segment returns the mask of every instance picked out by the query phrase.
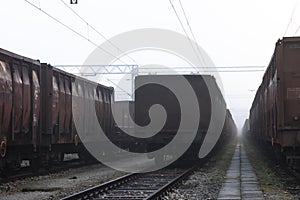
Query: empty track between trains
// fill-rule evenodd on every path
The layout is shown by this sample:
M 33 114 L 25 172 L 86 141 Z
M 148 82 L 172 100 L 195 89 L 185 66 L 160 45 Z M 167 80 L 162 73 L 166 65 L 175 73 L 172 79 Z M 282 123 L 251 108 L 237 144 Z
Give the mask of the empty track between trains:
M 198 167 L 194 166 L 188 169 L 168 168 L 164 169 L 153 172 L 145 173 L 132 173 L 99 185 L 93 187 L 85 190 L 64 198 L 62 200 L 89 200 L 122 199 L 133 200 L 142 199 L 155 199 L 159 198 L 163 196 L 170 190 L 175 187 L 179 184 Z

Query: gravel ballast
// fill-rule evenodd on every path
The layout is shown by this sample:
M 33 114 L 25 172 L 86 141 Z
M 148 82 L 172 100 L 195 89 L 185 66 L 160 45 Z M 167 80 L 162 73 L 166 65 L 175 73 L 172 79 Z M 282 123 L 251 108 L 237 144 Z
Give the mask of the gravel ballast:
M 171 192 L 163 199 L 187 199 L 191 200 L 213 199 L 217 199 L 220 190 L 222 186 L 223 181 L 225 177 L 227 169 L 230 163 L 236 144 L 236 140 L 232 141 L 223 148 L 218 151 L 219 153 L 211 158 L 205 165 L 198 170 L 194 172 L 191 176 L 175 189 Z
M 23 200 L 32 199 L 32 200 L 55 199 L 59 199 L 63 197 L 73 193 L 93 186 L 101 183 L 118 177 L 124 175 L 124 173 L 111 169 L 100 164 L 96 164 L 94 165 L 86 166 L 44 176 L 40 176 L 27 178 L 6 183 L 0 183 L 0 187 L 1 199 L 6 200 L 16 200 L 14 199 Z

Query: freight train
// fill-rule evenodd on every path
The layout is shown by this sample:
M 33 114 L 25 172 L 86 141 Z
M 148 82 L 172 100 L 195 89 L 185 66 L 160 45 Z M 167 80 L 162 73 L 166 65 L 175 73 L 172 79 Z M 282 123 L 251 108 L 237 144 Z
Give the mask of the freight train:
M 300 37 L 286 37 L 277 41 L 273 55 L 264 75 L 262 82 L 257 91 L 251 107 L 249 120 L 251 136 L 258 141 L 261 141 L 272 145 L 274 152 L 281 157 L 286 159 L 288 163 L 292 164 L 299 161 L 300 155 Z
M 246 119 L 244 123 L 241 131 L 242 135 L 247 136 L 249 136 L 250 132 L 250 128 L 249 119 Z
M 99 119 L 105 132 L 109 133 L 113 132 L 114 124 L 111 118 L 111 105 L 114 101 L 113 88 L 94 83 L 65 72 L 44 63 L 12 53 L 0 48 L 0 86 L 1 90 L 0 95 L 0 169 L 9 168 L 19 168 L 21 164 L 22 160 L 29 160 L 31 166 L 37 166 L 63 160 L 64 153 L 79 153 L 80 156 L 88 156 L 82 144 L 75 128 L 74 119 L 83 123 L 82 126 L 89 126 L 91 122 L 87 120 L 85 122 L 85 116 L 89 114 L 88 108 L 83 107 L 85 101 L 95 100 L 95 107 Z M 71 108 L 79 110 L 80 115 L 74 115 Z M 74 105 L 73 98 L 77 98 L 81 104 Z M 89 88 L 96 88 L 94 91 Z
M 235 124 L 232 118 L 230 111 L 226 109 L 226 103 L 214 77 L 209 75 L 146 75 L 144 76 L 138 76 L 135 81 L 135 85 L 136 89 L 135 94 L 135 122 L 140 126 L 145 126 L 149 124 L 151 120 L 148 113 L 151 106 L 158 104 L 162 105 L 167 115 L 166 121 L 162 129 L 157 134 L 153 136 L 144 144 L 146 152 L 153 152 L 163 147 L 171 141 L 175 136 L 179 129 L 179 124 L 183 121 L 182 116 L 191 117 L 190 113 L 183 114 L 180 108 L 181 106 L 177 96 L 172 91 L 165 87 L 154 83 L 163 82 L 177 87 L 177 91 L 181 92 L 183 96 L 187 94 L 184 93 L 185 88 L 177 82 L 183 77 L 189 83 L 196 96 L 195 96 L 197 104 L 194 109 L 199 105 L 200 117 L 196 128 L 197 133 L 191 144 L 184 154 L 179 157 L 181 161 L 185 160 L 193 161 L 198 160 L 200 148 L 203 144 L 204 139 L 207 134 L 215 134 L 216 140 L 212 147 L 217 146 L 216 143 L 223 143 L 224 145 L 225 140 L 231 140 L 237 133 Z M 159 162 L 164 161 L 170 152 L 166 152 L 165 154 L 160 153 L 158 154 L 150 154 L 150 158 L 153 157 Z M 211 123 L 219 123 L 222 129 L 208 133 L 208 130 Z M 187 145 L 184 137 L 181 142 L 175 145 L 171 153 L 176 151 L 177 148 L 182 145 Z M 190 127 L 185 127 L 182 131 L 187 136 L 191 134 L 194 130 Z M 218 117 L 214 118 L 212 111 L 212 106 L 215 106 Z M 152 119 L 160 117 L 160 116 L 152 114 Z M 211 85 L 209 91 L 207 84 Z M 188 98 L 193 98 L 192 96 L 188 96 Z M 142 135 L 144 133 L 137 133 Z M 217 133 L 219 130 L 221 133 Z
M 18 55 L 0 48 L 0 159 L 0 171 L 7 169 L 19 169 L 23 160 L 29 160 L 31 167 L 35 168 L 62 162 L 66 153 L 77 153 L 81 159 L 89 160 L 93 158 L 85 148 L 79 137 L 78 126 L 86 134 L 97 135 L 91 128 L 98 122 L 108 138 L 122 149 L 137 152 L 150 152 L 161 147 L 173 138 L 176 130 L 180 114 L 172 94 L 154 86 L 136 90 L 135 101 L 114 103 L 114 88 L 104 86 L 76 76 L 58 69 L 48 64 Z M 217 102 L 217 112 L 224 113 L 224 121 L 219 124 L 223 127 L 221 136 L 218 134 L 218 143 L 230 138 L 236 133 L 236 128 L 230 112 L 226 108 L 226 104 L 213 76 L 184 75 L 194 90 L 196 95 L 197 103 L 201 110 L 201 120 L 197 122 L 197 134 L 192 144 L 185 154 L 187 159 L 193 160 L 199 150 L 206 135 L 212 115 L 210 111 L 213 101 Z M 155 102 L 160 103 L 170 112 L 169 119 L 164 127 L 156 137 L 144 139 L 130 136 L 126 134 L 126 130 L 136 130 L 135 124 L 129 118 L 135 119 L 135 123 L 144 126 L 148 119 L 147 109 Z M 203 76 L 213 84 L 213 97 L 212 99 L 203 80 Z M 113 115 L 115 111 L 119 112 L 115 116 L 120 118 L 121 127 L 117 127 Z M 123 113 L 124 106 L 129 104 L 129 114 Z M 95 108 L 97 118 L 93 119 L 89 116 Z M 136 85 L 147 76 L 139 76 L 136 79 Z M 162 78 L 176 80 L 176 76 L 169 75 Z M 101 152 L 103 156 L 108 156 L 113 152 Z M 188 135 L 190 130 L 184 130 Z M 155 160 L 162 161 L 161 157 Z M 103 143 L 98 146 L 107 145 Z

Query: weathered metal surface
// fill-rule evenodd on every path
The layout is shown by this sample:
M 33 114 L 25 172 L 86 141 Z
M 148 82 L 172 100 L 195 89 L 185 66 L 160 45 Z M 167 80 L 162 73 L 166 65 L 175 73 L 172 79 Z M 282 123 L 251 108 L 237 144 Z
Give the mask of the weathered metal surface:
M 109 115 L 108 117 L 109 107 L 108 94 L 106 90 L 103 90 L 103 94 L 104 110 L 104 126 L 105 130 L 104 128 L 105 133 L 108 133 L 109 129 L 109 120 L 108 122 Z
M 53 76 L 52 79 L 52 130 L 53 130 L 52 134 L 57 133 L 58 124 L 59 112 L 59 88 L 58 81 L 56 76 Z
M 269 65 L 265 73 L 261 84 L 257 92 L 250 111 L 250 119 L 249 117 L 251 134 L 258 139 L 270 142 L 275 146 L 279 145 L 287 153 L 300 154 L 299 148 L 300 146 L 300 79 L 300 70 L 299 66 L 300 60 L 300 37 L 293 37 L 291 38 L 284 38 L 276 43 L 275 49 Z
M 14 65 L 13 68 L 13 120 L 14 124 L 13 129 L 13 135 L 12 140 L 14 140 L 15 136 L 16 133 L 20 133 L 21 132 L 22 122 L 22 112 L 23 108 L 22 105 L 23 103 L 22 80 L 20 73 L 20 66 L 18 66 Z
M 22 105 L 23 109 L 22 116 L 22 132 L 24 133 L 28 133 L 30 129 L 31 115 L 30 117 L 31 111 L 31 87 L 29 78 L 29 74 L 28 65 L 23 65 L 22 68 L 22 77 L 23 83 L 22 87 L 23 91 L 23 101 Z
M 90 108 L 93 109 L 94 109 L 96 113 L 99 112 L 98 109 L 97 105 L 98 107 L 99 105 L 99 97 L 97 92 L 97 88 L 93 88 L 93 95 L 94 107 Z M 96 127 L 98 122 L 98 117 L 94 118 L 92 118 L 91 125 L 92 127 Z M 91 131 L 93 131 L 93 134 L 97 134 L 95 129 Z M 96 115 L 97 117 L 97 114 Z
M 65 100 L 66 108 L 65 124 L 65 133 L 70 135 L 72 130 L 71 130 L 72 106 L 72 102 L 71 85 L 71 78 L 67 77 L 65 79 Z
M 111 114 L 110 118 L 111 122 L 110 120 L 111 127 L 111 131 L 114 132 L 115 132 L 115 125 L 113 113 L 115 108 L 115 93 L 110 91 L 110 112 L 111 110 L 110 114 Z
M 40 116 L 40 102 L 41 100 L 40 95 L 41 97 L 40 89 L 40 85 L 38 77 L 38 73 L 34 70 L 32 72 L 32 88 L 31 86 L 32 94 L 32 141 L 34 145 L 35 149 L 37 147 L 38 143 L 38 134 L 40 134 L 39 128 Z
M 107 114 L 105 101 L 105 93 L 103 88 L 99 87 L 97 87 L 97 92 L 99 96 L 99 102 L 95 105 L 97 105 L 96 113 L 98 118 L 98 121 L 103 131 L 106 131 L 106 118 Z
M 134 123 L 135 116 L 134 113 L 134 101 L 116 101 L 114 104 L 114 118 L 117 123 L 118 121 L 117 127 L 118 127 L 126 131 L 128 129 L 134 129 L 135 124 Z M 129 110 L 129 113 L 125 111 Z M 131 118 L 132 120 L 129 119 Z
M 46 64 L 42 64 L 41 69 L 40 81 L 41 93 L 41 140 L 43 145 L 45 145 L 49 144 L 49 138 L 52 133 L 52 91 L 52 76 L 53 72 L 51 67 Z
M 66 109 L 66 100 L 65 89 L 65 85 L 64 76 L 60 74 L 59 77 L 59 125 L 59 134 L 64 134 L 65 132 L 65 127 Z
M 165 108 L 168 117 L 166 123 L 161 132 L 169 132 L 176 133 L 178 129 L 181 119 L 180 106 L 177 98 L 172 91 L 168 89 L 157 84 L 148 84 L 137 89 L 135 93 L 135 98 L 136 102 L 135 106 L 136 116 L 135 114 L 136 123 L 143 126 L 147 125 L 150 121 L 149 117 L 148 112 L 151 106 L 155 104 L 160 104 Z M 185 75 L 185 77 L 192 87 L 197 95 L 201 117 L 199 123 L 199 129 L 207 130 L 210 120 L 211 112 L 211 102 L 208 89 L 202 76 L 198 75 Z M 138 87 L 149 81 L 149 80 L 155 83 L 161 80 L 166 80 L 170 83 L 174 82 L 174 85 L 178 80 L 178 76 L 174 75 L 151 75 L 147 76 L 138 76 L 136 79 L 136 87 Z M 223 104 L 225 104 L 224 100 L 221 93 L 219 93 L 217 98 L 221 99 Z M 211 75 L 206 77 L 209 79 L 212 79 Z
M 88 98 L 89 106 L 89 113 L 91 113 L 95 112 L 95 108 L 94 105 L 95 101 L 94 96 L 94 85 L 90 84 L 88 91 L 89 91 L 89 100 Z M 95 134 L 95 130 L 93 125 L 95 118 L 91 118 L 91 114 L 89 114 L 89 118 L 90 120 L 88 124 L 90 128 L 91 127 L 89 130 L 89 134 Z
M 1 131 L 0 135 L 0 139 L 6 138 L 8 135 L 10 122 L 11 122 L 12 99 L 12 80 L 10 66 L 6 63 L 2 61 L 0 61 L 0 111 L 0 129 Z
M 75 141 L 75 136 L 77 135 L 77 131 L 75 123 L 75 120 L 78 120 L 78 115 L 75 115 L 73 111 L 73 109 L 77 109 L 78 105 L 77 101 L 78 97 L 77 86 L 73 80 L 72 83 L 72 87 L 71 89 L 72 93 L 72 97 L 71 114 L 72 122 L 71 120 L 72 125 L 71 123 L 72 129 L 72 136 L 74 143 Z
M 83 87 L 84 92 L 83 103 L 84 101 L 83 106 L 83 112 L 84 122 L 83 126 L 84 130 L 84 134 L 87 135 L 89 134 L 89 126 L 90 120 L 89 116 L 90 118 L 89 112 L 90 114 L 90 95 L 89 86 L 85 81 L 84 84 L 84 89 Z
M 181 106 L 178 99 L 171 90 L 158 84 L 148 84 L 151 83 L 160 83 L 164 82 L 174 86 L 182 75 L 148 75 L 146 76 L 137 76 L 135 82 L 135 87 L 138 88 L 135 92 L 135 122 L 140 126 L 147 126 L 150 122 L 149 111 L 152 105 L 158 104 L 162 106 L 165 110 L 167 117 L 162 129 L 156 134 L 146 140 L 140 140 L 142 146 L 147 146 L 146 152 L 154 152 L 169 143 L 174 138 L 178 131 L 182 119 Z M 211 98 L 218 99 L 216 102 L 217 110 L 224 114 L 225 119 L 226 104 L 221 92 L 218 87 L 214 78 L 209 75 L 183 75 L 192 88 L 197 98 L 197 102 L 199 106 L 200 116 L 197 128 L 186 127 L 182 132 L 187 135 L 197 131 L 196 136 L 186 152 L 182 157 L 188 157 L 192 159 L 197 159 L 199 150 L 206 135 L 211 120 L 212 110 Z M 184 91 L 184 88 L 177 84 L 179 86 L 176 86 L 177 91 Z M 209 82 L 211 89 L 209 91 L 205 82 Z M 151 117 L 158 118 L 159 116 L 152 113 Z M 183 139 L 181 141 L 184 145 L 186 141 Z M 139 134 L 143 134 L 143 131 L 136 133 Z
M 74 109 L 76 109 L 75 114 L 76 112 L 75 117 L 73 114 L 74 120 L 75 118 L 75 123 L 78 134 L 80 132 L 81 134 L 84 130 L 83 131 L 84 125 L 84 93 L 83 88 L 82 86 L 83 82 L 79 82 L 77 86 L 77 95 L 78 100 L 74 102 L 73 111 L 74 114 Z
M 54 68 L 50 65 L 46 64 L 41 64 L 39 61 L 28 58 L 0 49 L 0 138 L 1 148 L 0 157 L 6 156 L 6 147 L 13 148 L 14 152 L 9 153 L 11 161 L 17 164 L 23 159 L 34 159 L 43 154 L 45 161 L 50 157 L 54 156 L 54 158 L 59 154 L 65 152 L 72 152 L 79 151 L 78 145 L 80 141 L 77 128 L 74 123 L 75 119 L 84 132 L 88 134 L 95 134 L 95 130 L 88 130 L 88 128 L 93 127 L 98 119 L 88 120 L 85 119 L 93 109 L 90 103 L 96 100 L 97 110 L 97 115 L 102 116 L 101 120 L 111 123 L 110 117 L 110 113 L 104 113 L 111 110 L 100 108 L 105 104 L 99 104 L 99 102 L 104 102 L 100 89 L 112 96 L 114 90 L 112 89 L 75 76 Z M 72 95 L 80 100 L 73 105 Z M 79 110 L 78 115 L 73 117 L 73 109 Z M 111 104 L 110 100 L 114 98 L 109 97 L 106 103 Z M 84 103 L 87 102 L 88 109 L 85 110 Z M 75 85 L 75 78 L 79 83 Z M 100 93 L 101 99 L 99 97 Z

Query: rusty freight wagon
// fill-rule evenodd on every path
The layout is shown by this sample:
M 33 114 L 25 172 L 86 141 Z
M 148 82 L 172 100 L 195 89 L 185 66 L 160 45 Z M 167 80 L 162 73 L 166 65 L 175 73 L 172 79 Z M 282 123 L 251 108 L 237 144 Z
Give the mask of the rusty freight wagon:
M 241 131 L 242 131 L 243 136 L 249 136 L 250 132 L 250 130 L 249 119 L 246 119 L 244 123 Z
M 40 69 L 41 65 L 39 61 L 26 58 L 4 50 L 0 48 L 0 82 L 1 89 L 0 106 L 0 162 L 0 168 L 9 163 L 12 167 L 19 166 L 22 159 L 22 157 L 27 159 L 32 152 L 36 152 L 39 147 L 39 130 L 40 108 L 40 103 L 41 95 L 39 78 L 40 76 Z
M 122 149 L 131 150 L 136 151 L 132 149 L 138 148 L 134 145 L 135 141 L 134 138 L 130 137 L 128 133 L 134 133 L 135 131 L 135 125 L 134 121 L 135 117 L 134 108 L 135 102 L 133 101 L 128 101 L 125 100 L 121 101 L 115 101 L 114 104 L 114 118 L 113 116 L 115 123 L 115 137 L 110 139 Z
M 121 132 L 122 130 L 126 132 L 128 130 L 134 130 L 134 101 L 115 101 L 114 106 L 114 119 L 117 124 L 116 125 L 117 130 L 115 131 L 119 131 Z
M 217 139 L 223 138 L 236 133 L 235 126 L 230 113 L 226 108 L 226 103 L 214 77 L 209 75 L 147 75 L 143 76 L 137 76 L 135 82 L 136 91 L 135 92 L 135 120 L 138 126 L 147 126 L 153 119 L 160 117 L 152 113 L 150 108 L 154 105 L 160 105 L 165 109 L 166 115 L 166 121 L 161 130 L 153 136 L 148 138 L 144 145 L 147 152 L 153 152 L 153 156 L 157 162 L 161 162 L 165 159 L 163 154 L 155 154 L 155 152 L 169 143 L 176 135 L 183 116 L 180 103 L 178 99 L 172 91 L 166 87 L 154 83 L 166 83 L 175 86 L 177 91 L 182 91 L 184 90 L 180 84 L 176 84 L 180 78 L 184 77 L 195 93 L 196 102 L 199 107 L 200 117 L 199 121 L 197 122 L 196 135 L 191 145 L 181 157 L 181 159 L 190 161 L 193 160 L 198 160 L 198 154 L 211 122 L 212 114 L 212 101 L 214 101 L 219 116 L 226 121 L 219 120 L 211 123 L 219 123 L 223 128 L 222 134 L 217 136 Z M 191 128 L 189 127 L 182 130 L 187 137 L 192 132 Z M 211 90 L 210 91 L 205 83 L 209 82 L 211 86 Z M 186 145 L 186 141 L 183 139 L 179 145 Z M 184 116 L 190 119 L 189 112 Z M 144 133 L 137 130 L 137 133 L 142 135 Z M 166 152 L 167 157 L 170 152 Z M 185 96 L 189 98 L 193 97 Z M 178 146 L 174 146 L 176 149 Z
M 47 164 L 54 161 L 62 161 L 64 153 L 76 153 L 86 155 L 84 148 L 80 141 L 74 122 L 75 118 L 84 123 L 81 127 L 91 127 L 97 121 L 101 122 L 101 126 L 108 135 L 114 130 L 111 109 L 114 101 L 113 88 L 107 87 L 70 74 L 55 68 L 47 64 L 42 64 L 37 60 L 30 59 L 10 52 L 0 48 L 0 145 L 0 170 L 7 168 L 19 168 L 21 164 L 22 160 L 29 160 L 31 165 Z M 90 120 L 84 120 L 89 113 L 91 109 L 95 109 L 97 114 L 98 119 Z M 73 115 L 72 108 L 79 110 L 80 115 Z M 90 101 L 94 101 L 95 108 L 88 107 Z M 80 104 L 74 105 L 73 99 L 79 99 Z M 91 130 L 88 134 L 94 134 Z
M 286 158 L 288 162 L 292 163 L 300 158 L 300 37 L 287 37 L 280 40 L 276 43 L 275 50 L 270 62 L 265 73 L 261 84 L 258 89 L 250 111 L 250 129 L 252 136 L 258 140 L 267 142 L 273 146 L 275 151 Z

